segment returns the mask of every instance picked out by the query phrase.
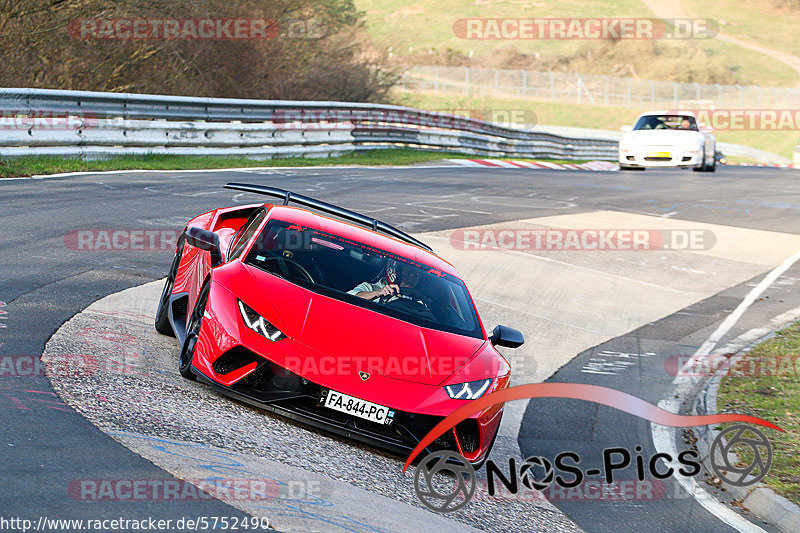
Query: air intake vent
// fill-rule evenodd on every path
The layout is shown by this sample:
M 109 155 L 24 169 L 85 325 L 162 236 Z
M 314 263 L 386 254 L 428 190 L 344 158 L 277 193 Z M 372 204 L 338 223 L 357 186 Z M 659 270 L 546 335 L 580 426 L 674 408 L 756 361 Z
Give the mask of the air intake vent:
M 479 430 L 476 420 L 469 419 L 460 423 L 455 427 L 455 431 L 462 448 L 465 452 L 470 453 L 478 449 L 479 445 Z
M 255 362 L 263 360 L 255 353 L 240 346 L 238 346 L 226 352 L 213 363 L 213 369 L 217 374 L 224 375 Z

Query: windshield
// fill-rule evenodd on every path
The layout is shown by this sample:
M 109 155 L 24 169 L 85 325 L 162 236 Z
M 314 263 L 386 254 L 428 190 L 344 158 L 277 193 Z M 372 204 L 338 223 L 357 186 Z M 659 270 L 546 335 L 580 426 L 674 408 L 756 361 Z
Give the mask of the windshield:
M 648 130 L 665 129 L 698 131 L 697 122 L 693 116 L 679 115 L 647 115 L 639 118 L 633 130 Z
M 431 267 L 371 246 L 312 228 L 273 219 L 264 228 L 245 259 L 246 263 L 316 292 L 424 327 L 475 337 L 483 338 L 477 315 L 464 284 L 459 278 Z

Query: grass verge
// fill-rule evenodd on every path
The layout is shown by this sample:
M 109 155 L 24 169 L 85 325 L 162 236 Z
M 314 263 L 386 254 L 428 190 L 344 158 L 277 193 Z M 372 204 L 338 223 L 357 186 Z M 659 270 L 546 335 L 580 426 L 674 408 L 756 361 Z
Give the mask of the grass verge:
M 186 170 L 257 167 L 304 167 L 349 165 L 368 166 L 399 166 L 425 163 L 445 159 L 464 159 L 480 157 L 457 153 L 438 151 L 424 151 L 400 148 L 350 154 L 332 158 L 292 158 L 257 160 L 235 157 L 199 157 L 156 155 L 118 157 L 100 160 L 84 160 L 76 158 L 50 157 L 31 157 L 0 159 L 0 178 L 9 178 L 53 174 L 67 172 L 133 170 Z M 570 160 L 537 158 L 523 160 L 579 164 L 590 160 Z
M 755 415 L 770 421 L 784 429 L 786 433 L 764 430 L 774 447 L 773 464 L 764 482 L 777 492 L 795 503 L 800 504 L 800 416 L 800 365 L 796 364 L 800 362 L 800 321 L 777 333 L 775 337 L 760 344 L 750 351 L 735 368 L 748 369 L 764 369 L 761 375 L 746 377 L 730 375 L 722 380 L 717 400 L 719 412 L 741 412 Z M 742 453 L 744 463 L 751 459 Z
M 279 166 L 303 167 L 345 165 L 405 165 L 423 163 L 446 158 L 465 158 L 469 156 L 445 152 L 420 151 L 411 149 L 386 149 L 327 158 L 292 158 L 257 160 L 238 157 L 194 157 L 163 155 L 125 156 L 99 160 L 84 160 L 76 158 L 50 157 L 29 157 L 0 159 L 0 178 L 16 177 L 79 171 L 150 170 L 179 170 Z

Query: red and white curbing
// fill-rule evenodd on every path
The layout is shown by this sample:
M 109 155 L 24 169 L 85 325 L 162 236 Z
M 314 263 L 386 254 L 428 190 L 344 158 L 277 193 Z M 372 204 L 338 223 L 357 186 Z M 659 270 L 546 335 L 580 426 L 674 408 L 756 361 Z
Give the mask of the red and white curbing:
M 800 164 L 776 163 L 738 163 L 731 166 L 739 166 L 762 167 L 790 168 L 800 168 Z
M 464 166 L 477 167 L 512 168 L 537 169 L 566 170 L 619 171 L 619 166 L 615 163 L 607 161 L 592 161 L 580 164 L 560 163 L 555 163 L 543 161 L 509 160 L 511 159 L 450 159 L 447 161 Z

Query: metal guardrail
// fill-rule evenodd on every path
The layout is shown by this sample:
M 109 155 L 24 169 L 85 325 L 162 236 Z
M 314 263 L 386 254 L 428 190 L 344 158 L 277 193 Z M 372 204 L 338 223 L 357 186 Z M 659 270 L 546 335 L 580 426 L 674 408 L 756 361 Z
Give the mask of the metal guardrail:
M 454 152 L 473 155 L 529 158 L 540 157 L 566 159 L 617 159 L 617 142 L 606 138 L 572 137 L 508 127 L 480 120 L 392 105 L 335 102 L 231 99 L 36 89 L 0 89 L 0 158 L 39 155 L 94 158 L 128 155 L 156 154 L 241 156 L 262 159 L 278 157 L 328 157 L 349 152 L 398 147 Z

